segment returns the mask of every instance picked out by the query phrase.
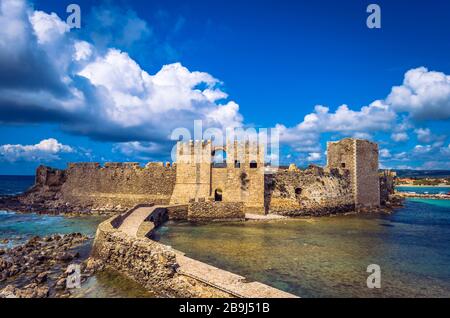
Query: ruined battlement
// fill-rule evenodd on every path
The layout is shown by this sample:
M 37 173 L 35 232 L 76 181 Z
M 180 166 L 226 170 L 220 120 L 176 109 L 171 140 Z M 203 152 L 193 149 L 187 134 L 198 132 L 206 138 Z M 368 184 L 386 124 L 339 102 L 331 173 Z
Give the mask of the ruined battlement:
M 349 172 L 335 169 L 325 169 L 311 164 L 307 169 L 301 170 L 297 168 L 285 169 L 281 169 L 274 173 L 265 175 L 265 204 L 267 212 L 289 216 L 318 216 L 353 211 L 355 206 L 354 204 L 353 193 L 350 186 L 351 181 Z
M 99 163 L 93 162 L 82 162 L 78 163 L 69 163 L 66 170 L 81 170 L 104 169 L 144 169 L 167 168 L 173 168 L 177 167 L 169 162 L 163 163 L 165 162 L 148 162 L 145 166 L 141 166 L 141 164 L 137 162 L 106 162 L 103 166 Z
M 101 167 L 100 163 L 90 162 L 80 162 L 78 163 L 69 163 L 67 167 L 69 169 L 96 169 L 101 168 Z
M 248 141 L 229 141 L 223 146 L 214 146 L 211 140 L 191 140 L 187 142 L 178 142 L 176 153 L 177 157 L 176 162 L 191 163 L 204 163 L 208 164 L 211 163 L 212 158 L 216 152 L 221 150 L 227 153 L 226 164 L 234 164 L 236 160 L 242 163 L 249 163 L 253 161 L 261 163 L 264 163 L 264 147 L 256 142 Z
M 64 170 L 41 166 L 37 169 L 35 185 L 24 195 L 20 199 L 25 208 L 39 209 L 39 205 L 46 205 L 41 209 L 46 212 L 63 213 L 85 213 L 96 212 L 101 213 L 122 212 L 140 203 L 148 203 L 167 204 L 173 192 L 176 174 L 176 166 L 159 163 L 149 163 L 143 167 L 137 163 L 106 163 L 102 166 L 98 163 L 72 163 Z
M 242 205 L 242 212 L 262 213 L 275 213 L 287 215 L 320 215 L 357 210 L 372 210 L 387 202 L 392 191 L 392 178 L 385 175 L 380 176 L 378 170 L 378 145 L 366 140 L 347 138 L 340 141 L 327 143 L 327 167 L 312 165 L 303 171 L 293 164 L 285 169 L 274 169 L 266 166 L 264 158 L 265 148 L 255 143 L 234 141 L 227 143 L 223 146 L 214 145 L 211 141 L 200 141 L 178 142 L 176 149 L 176 160 L 173 164 L 160 162 L 150 162 L 143 166 L 136 162 L 116 163 L 70 163 L 65 171 L 42 166 L 37 169 L 35 186 L 20 198 L 23 207 L 37 209 L 42 205 L 48 211 L 66 212 L 123 211 L 138 204 L 169 204 L 184 205 L 193 204 L 204 210 L 206 219 L 214 206 L 229 207 L 235 204 Z M 223 163 L 216 165 L 215 158 L 218 152 L 222 152 Z

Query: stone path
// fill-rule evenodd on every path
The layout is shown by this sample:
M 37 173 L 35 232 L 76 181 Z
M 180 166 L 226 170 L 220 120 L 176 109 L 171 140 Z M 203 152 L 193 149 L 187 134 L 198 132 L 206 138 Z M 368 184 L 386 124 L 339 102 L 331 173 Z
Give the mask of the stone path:
M 232 273 L 207 264 L 190 258 L 185 256 L 181 253 L 176 253 L 177 263 L 181 266 L 176 270 L 181 274 L 186 275 L 213 286 L 219 289 L 241 298 L 298 298 L 297 296 L 277 289 L 258 282 L 246 282 L 244 277 Z
M 178 273 L 190 277 L 226 292 L 234 296 L 244 298 L 297 298 L 297 296 L 277 289 L 258 282 L 246 282 L 244 277 L 235 274 L 187 257 L 181 252 L 174 250 L 179 267 L 177 270 Z M 154 206 L 150 207 L 138 207 L 126 218 L 118 229 L 123 232 L 133 237 L 137 237 L 138 231 L 141 225 L 156 209 L 167 207 L 165 206 Z M 250 214 L 249 216 L 263 220 L 270 219 L 282 219 L 285 217 L 272 215 L 267 216 Z
M 141 225 L 145 220 L 155 209 L 163 207 L 164 206 L 154 206 L 150 207 L 140 207 L 135 210 L 127 217 L 125 219 L 122 224 L 119 228 L 119 230 L 133 237 L 137 237 L 138 230 Z

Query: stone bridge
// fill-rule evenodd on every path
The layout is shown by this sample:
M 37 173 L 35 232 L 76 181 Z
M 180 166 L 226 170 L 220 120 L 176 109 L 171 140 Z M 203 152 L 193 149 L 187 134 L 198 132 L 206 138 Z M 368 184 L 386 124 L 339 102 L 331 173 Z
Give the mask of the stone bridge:
M 119 230 L 133 237 L 138 237 L 138 235 L 142 236 L 140 232 L 141 227 L 144 227 L 143 231 L 148 231 L 144 235 L 148 234 L 156 227 L 168 220 L 167 206 L 159 205 L 139 205 L 131 210 L 126 216 L 123 220 L 121 225 L 119 226 Z M 147 226 L 144 224 L 147 223 Z
M 176 279 L 181 277 L 194 282 L 195 290 L 191 290 L 189 296 L 198 297 L 227 297 L 250 298 L 291 298 L 296 296 L 258 282 L 247 282 L 246 278 L 193 259 L 188 257 L 183 253 L 172 248 L 149 239 L 148 235 L 158 226 L 167 220 L 177 218 L 171 212 L 178 212 L 184 206 L 151 205 L 139 205 L 127 212 L 104 222 L 99 227 L 95 240 L 93 257 L 101 260 L 113 269 L 124 271 L 127 276 L 146 286 L 151 285 L 154 280 L 158 281 L 158 285 L 165 286 L 167 282 L 163 282 L 158 269 L 162 266 L 167 269 L 167 263 L 165 266 L 163 260 L 167 259 L 167 254 L 173 254 L 175 263 L 174 274 L 168 275 L 166 280 L 170 281 L 171 291 L 176 290 Z M 184 293 L 176 294 L 185 297 L 185 287 L 180 287 Z M 148 282 L 141 280 L 144 271 Z M 142 248 L 138 251 L 133 251 L 138 246 Z M 150 253 L 141 251 L 143 249 L 152 251 Z M 148 258 L 148 263 L 142 260 Z M 136 257 L 138 260 L 133 266 Z M 121 255 L 113 255 L 117 252 Z

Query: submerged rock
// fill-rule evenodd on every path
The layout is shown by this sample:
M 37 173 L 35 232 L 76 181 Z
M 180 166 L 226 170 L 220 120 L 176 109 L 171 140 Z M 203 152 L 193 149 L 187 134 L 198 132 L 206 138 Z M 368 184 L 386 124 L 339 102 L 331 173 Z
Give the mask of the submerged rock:
M 0 298 L 34 298 L 57 297 L 66 297 L 69 292 L 65 290 L 66 286 L 66 276 L 65 271 L 69 263 L 79 258 L 80 254 L 75 249 L 86 242 L 89 238 L 79 233 L 74 233 L 61 236 L 57 235 L 42 238 L 40 237 L 34 237 L 24 244 L 20 245 L 8 250 L 1 250 L 0 259 L 0 282 L 6 282 L 9 284 L 0 291 Z M 87 267 L 83 264 L 79 264 L 82 269 Z M 84 276 L 89 275 L 89 270 Z

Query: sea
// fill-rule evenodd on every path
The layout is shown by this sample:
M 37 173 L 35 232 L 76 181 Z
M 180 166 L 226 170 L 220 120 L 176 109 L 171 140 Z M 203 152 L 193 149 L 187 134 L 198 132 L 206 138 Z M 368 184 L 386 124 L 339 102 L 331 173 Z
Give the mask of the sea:
M 86 244 L 79 249 L 82 258 L 88 258 L 89 252 L 92 246 L 98 224 L 105 220 L 105 217 L 97 216 L 73 217 L 59 216 L 40 214 L 27 214 L 3 211 L 0 211 L 0 249 L 7 249 L 22 244 L 34 236 L 46 236 L 54 234 L 64 234 L 78 232 L 88 236 L 90 238 Z M 147 291 L 139 285 L 119 273 L 111 271 L 103 271 L 88 279 L 83 285 L 81 289 L 77 289 L 73 290 L 73 298 L 131 298 L 156 297 L 156 294 Z M 34 184 L 34 176 L 0 176 L 0 195 L 12 195 L 24 192 Z M 9 282 L 0 283 L 0 288 L 5 287 Z
M 450 297 L 450 200 L 408 199 L 403 206 L 390 215 L 357 215 L 262 222 L 236 222 L 205 224 L 200 225 L 186 222 L 170 222 L 159 228 L 153 238 L 184 252 L 191 257 L 246 277 L 248 281 L 259 281 L 303 297 Z M 8 248 L 22 243 L 32 236 L 81 232 L 93 238 L 97 225 L 105 218 L 99 217 L 71 217 L 29 214 L 0 211 L 0 248 Z M 88 280 L 81 289 L 75 291 L 74 297 L 158 297 L 118 273 L 106 271 L 98 274 Z M 34 183 L 34 177 L 0 176 L 0 194 L 16 194 L 24 191 Z M 367 270 L 370 265 L 379 265 L 381 288 L 368 288 L 367 281 L 370 274 Z M 399 191 L 417 192 L 450 191 L 450 188 L 408 188 Z

